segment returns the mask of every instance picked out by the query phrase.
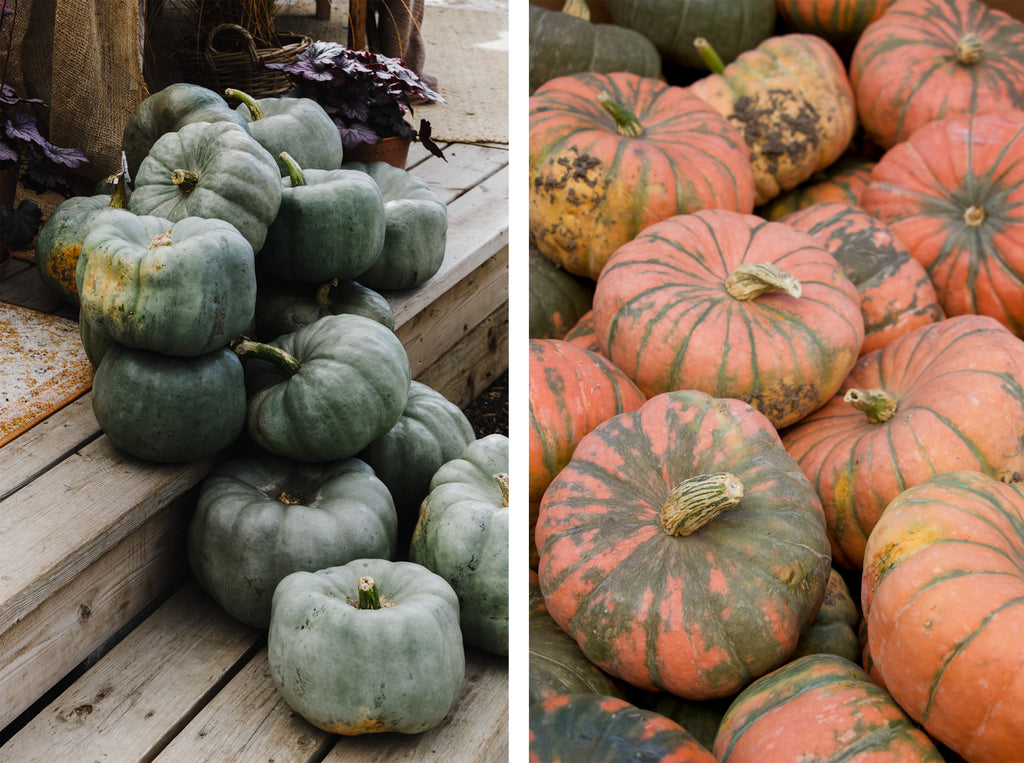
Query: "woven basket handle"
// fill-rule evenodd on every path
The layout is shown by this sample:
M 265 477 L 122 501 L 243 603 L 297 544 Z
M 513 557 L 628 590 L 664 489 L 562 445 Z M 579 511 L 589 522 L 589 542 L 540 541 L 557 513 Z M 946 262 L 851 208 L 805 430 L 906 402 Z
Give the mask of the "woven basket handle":
M 259 57 L 257 51 L 255 42 L 250 32 L 242 26 L 231 23 L 222 23 L 212 28 L 207 35 L 206 46 L 204 54 L 208 64 L 213 67 L 214 63 L 212 58 L 213 54 L 221 52 L 214 49 L 214 39 L 218 33 L 227 30 L 240 34 L 245 40 L 247 51 L 254 65 L 259 65 Z

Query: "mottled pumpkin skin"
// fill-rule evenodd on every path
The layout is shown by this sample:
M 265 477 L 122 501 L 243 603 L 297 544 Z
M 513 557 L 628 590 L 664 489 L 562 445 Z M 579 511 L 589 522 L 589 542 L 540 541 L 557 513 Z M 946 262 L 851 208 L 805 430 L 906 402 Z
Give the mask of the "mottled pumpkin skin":
M 856 360 L 865 335 L 859 295 L 834 258 L 808 235 L 783 224 L 721 210 L 708 210 L 692 215 L 680 215 L 652 226 L 615 253 L 598 282 L 593 303 L 594 329 L 604 352 L 649 396 L 674 389 L 697 389 L 718 397 L 734 397 L 755 406 L 779 428 L 793 423 L 825 403 L 837 391 Z M 803 292 L 799 299 L 773 290 L 746 302 L 734 298 L 722 287 L 725 280 L 740 264 L 766 262 L 776 265 L 801 281 Z
M 593 314 L 592 309 L 585 312 L 576 323 L 565 335 L 563 339 L 568 342 L 583 349 L 586 349 L 596 353 L 601 353 L 601 349 L 595 331 L 593 321 Z
M 655 712 L 639 708 L 623 699 L 597 694 L 562 694 L 552 696 L 531 705 L 529 713 L 529 763 L 557 763 L 586 760 L 591 763 L 616 763 L 627 760 L 655 760 L 670 763 L 715 763 L 715 757 L 688 732 L 672 720 Z
M 849 76 L 856 95 L 857 111 L 860 123 L 875 142 L 886 149 L 907 139 L 914 131 L 933 120 L 991 109 L 998 110 L 1024 108 L 1024 24 L 976 0 L 898 0 L 886 13 L 863 32 L 850 60 Z M 967 65 L 958 59 L 957 43 L 969 34 L 977 35 L 981 48 L 980 59 Z
M 768 220 L 778 220 L 788 214 L 817 203 L 832 202 L 859 205 L 860 196 L 868 183 L 874 161 L 858 157 L 848 156 L 842 158 L 825 170 L 814 175 L 809 179 L 795 188 L 780 195 L 766 204 L 758 207 L 755 213 Z
M 723 208 L 749 213 L 753 208 L 753 182 L 746 145 L 737 130 L 712 108 L 686 89 L 623 72 L 606 75 L 584 73 L 550 80 L 529 99 L 529 225 L 538 249 L 570 272 L 596 279 L 611 253 L 650 224 L 674 215 L 706 208 Z M 617 132 L 616 121 L 597 100 L 603 91 L 635 115 L 642 128 L 642 134 L 631 138 Z
M 541 503 L 535 538 L 540 550 L 539 580 L 550 614 L 599 668 L 640 688 L 666 690 L 690 700 L 724 697 L 783 663 L 795 649 L 800 632 L 812 622 L 822 602 L 831 563 L 819 501 L 811 486 L 784 449 L 768 419 L 744 403 L 689 390 L 658 395 L 636 410 L 608 419 L 580 441 L 570 463 L 554 478 Z M 671 536 L 661 528 L 661 510 L 671 490 L 686 478 L 721 472 L 733 473 L 744 486 L 743 499 L 688 536 Z
M 741 132 L 749 148 L 756 188 L 756 204 L 763 204 L 801 183 L 838 160 L 850 145 L 856 126 L 854 96 L 841 59 L 830 45 L 816 35 L 788 34 L 769 38 L 752 50 L 743 53 L 719 74 L 711 74 L 690 86 L 694 93 L 713 106 Z
M 750 685 L 731 704 L 724 717 L 713 747 L 714 754 L 721 763 L 761 763 L 765 761 L 807 761 L 869 760 L 879 763 L 942 762 L 943 758 L 927 735 L 918 728 L 894 700 L 854 663 L 834 655 L 813 655 L 796 659 Z
M 879 17 L 892 5 L 895 0 L 775 0 L 778 14 L 788 28 L 796 32 L 815 34 L 822 37 L 842 52 L 849 52 L 867 25 Z
M 822 606 L 811 625 L 801 633 L 793 658 L 815 654 L 834 654 L 856 663 L 860 659 L 861 649 L 857 634 L 857 629 L 861 618 L 857 604 L 852 597 L 847 584 L 837 569 L 832 569 L 829 576 Z
M 1007 482 L 1020 481 L 1024 475 L 1024 443 L 1019 435 L 1024 429 L 1024 343 L 993 319 L 981 316 L 958 316 L 925 326 L 893 341 L 883 349 L 862 356 L 837 395 L 824 406 L 782 434 L 787 450 L 798 461 L 822 500 L 836 564 L 860 570 L 867 538 L 889 502 L 903 490 L 941 471 L 975 469 Z M 877 424 L 842 398 L 849 389 L 883 390 L 897 402 L 894 416 Z
M 903 143 L 886 152 L 875 167 L 860 206 L 886 223 L 925 267 L 935 287 L 945 313 L 951 316 L 972 313 L 993 316 L 1020 336 L 1024 336 L 1024 163 L 1019 159 L 1024 150 L 1024 111 L 1003 111 L 936 121 L 921 128 Z
M 882 348 L 895 338 L 921 326 L 933 323 L 945 317 L 933 285 L 923 266 L 911 256 L 907 248 L 883 222 L 858 207 L 837 203 L 820 203 L 786 216 L 781 221 L 814 237 L 838 262 L 859 292 L 865 327 L 865 337 L 860 354 Z
M 1024 745 L 1024 671 L 1019 634 L 1024 630 L 1024 581 L 1020 561 L 1024 552 L 1024 498 L 1018 485 L 1006 485 L 979 472 L 943 472 L 903 492 L 890 503 L 871 536 L 866 550 L 862 595 L 871 656 L 891 696 L 934 737 L 973 763 L 999 763 L 1019 759 Z

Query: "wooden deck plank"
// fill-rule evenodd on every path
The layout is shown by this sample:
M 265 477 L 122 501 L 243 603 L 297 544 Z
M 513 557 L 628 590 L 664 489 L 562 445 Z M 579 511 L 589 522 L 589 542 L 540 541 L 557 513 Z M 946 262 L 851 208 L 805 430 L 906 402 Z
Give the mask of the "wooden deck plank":
M 263 638 L 261 633 L 232 619 L 212 600 L 191 583 L 161 606 L 0 749 L 0 763 L 112 760 L 135 761 L 149 758 L 165 746 L 168 738 L 182 728 L 237 669 L 256 651 Z
M 508 150 L 480 144 L 449 144 L 444 150 L 448 161 L 433 157 L 410 169 L 411 173 L 423 179 L 438 196 L 448 204 L 496 173 L 508 165 Z

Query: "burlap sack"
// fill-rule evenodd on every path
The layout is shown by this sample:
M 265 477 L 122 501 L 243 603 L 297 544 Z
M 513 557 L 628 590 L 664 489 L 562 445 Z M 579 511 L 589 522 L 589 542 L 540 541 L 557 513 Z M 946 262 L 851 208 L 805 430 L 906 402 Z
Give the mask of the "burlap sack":
M 82 148 L 90 161 L 68 174 L 93 183 L 120 169 L 121 139 L 125 123 L 135 106 L 148 95 L 142 72 L 140 6 L 145 0 L 18 0 L 12 41 L 11 58 L 7 66 L 7 81 L 23 95 L 42 99 L 50 108 L 37 108 L 38 122 L 52 143 L 58 146 Z

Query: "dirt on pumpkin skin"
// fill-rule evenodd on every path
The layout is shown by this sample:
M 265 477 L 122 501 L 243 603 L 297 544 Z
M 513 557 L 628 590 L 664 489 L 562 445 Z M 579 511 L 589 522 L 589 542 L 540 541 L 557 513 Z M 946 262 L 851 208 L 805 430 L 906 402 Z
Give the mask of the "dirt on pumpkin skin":
M 793 166 L 799 166 L 807 155 L 817 149 L 821 142 L 821 117 L 811 103 L 786 89 L 766 90 L 756 96 L 742 96 L 736 100 L 729 118 L 740 130 L 754 157 L 763 157 L 768 172 L 773 175 L 777 173 L 784 158 Z

